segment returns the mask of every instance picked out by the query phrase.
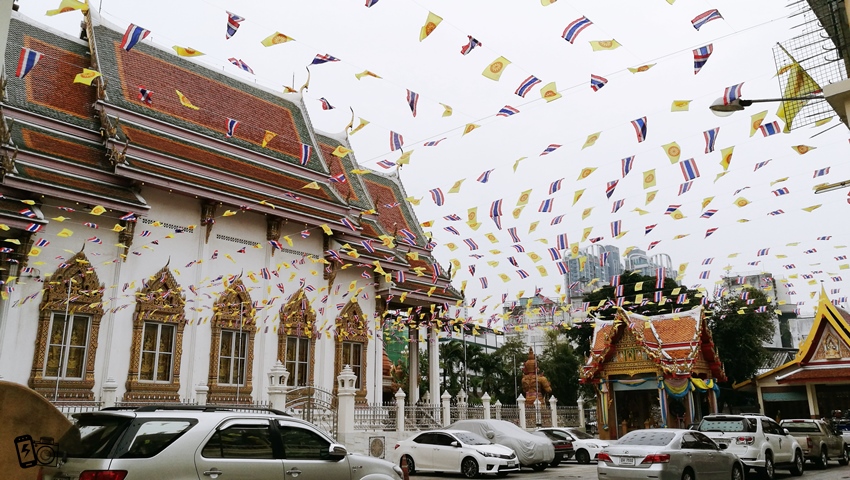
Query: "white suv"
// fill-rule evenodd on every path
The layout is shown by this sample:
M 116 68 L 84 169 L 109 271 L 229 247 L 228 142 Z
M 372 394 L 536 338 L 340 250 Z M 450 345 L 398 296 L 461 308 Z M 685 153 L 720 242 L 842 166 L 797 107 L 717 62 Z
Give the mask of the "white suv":
M 773 480 L 776 467 L 788 467 L 791 475 L 802 476 L 804 459 L 801 447 L 794 437 L 769 417 L 751 414 L 729 415 L 718 414 L 704 417 L 695 429 L 703 433 L 719 444 L 727 444 L 729 452 L 735 453 L 746 466 L 758 470 L 765 478 Z
M 75 415 L 75 427 L 58 442 L 58 466 L 44 468 L 44 480 L 145 480 L 159 478 L 173 480 L 221 479 L 226 480 L 334 479 L 351 480 L 398 480 L 402 478 L 401 470 L 389 462 L 367 456 L 350 454 L 328 434 L 311 424 L 276 411 L 239 411 L 210 407 L 149 406 L 131 410 L 110 409 Z

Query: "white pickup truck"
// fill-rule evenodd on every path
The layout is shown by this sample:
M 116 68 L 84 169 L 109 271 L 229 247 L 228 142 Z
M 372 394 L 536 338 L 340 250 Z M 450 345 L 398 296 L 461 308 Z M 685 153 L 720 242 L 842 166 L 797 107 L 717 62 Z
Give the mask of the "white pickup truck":
M 780 422 L 780 426 L 788 430 L 796 439 L 802 448 L 805 458 L 820 467 L 825 469 L 830 459 L 837 460 L 842 465 L 847 465 L 850 460 L 850 453 L 845 446 L 845 442 L 841 435 L 826 422 L 822 420 L 808 419 L 785 419 Z

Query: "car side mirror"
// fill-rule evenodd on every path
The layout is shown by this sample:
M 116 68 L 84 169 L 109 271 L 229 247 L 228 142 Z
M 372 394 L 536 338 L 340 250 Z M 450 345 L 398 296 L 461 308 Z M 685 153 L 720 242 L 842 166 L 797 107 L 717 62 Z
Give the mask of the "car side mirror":
M 457 441 L 452 441 L 450 445 L 456 448 L 458 448 L 460 447 L 460 443 Z
M 720 443 L 718 446 L 720 450 L 726 450 L 728 448 L 728 444 L 724 443 Z
M 348 453 L 346 447 L 340 444 L 330 444 L 328 452 L 328 458 L 332 460 L 339 460 L 345 457 Z
M 783 428 L 783 435 L 790 435 L 790 433 L 788 429 Z

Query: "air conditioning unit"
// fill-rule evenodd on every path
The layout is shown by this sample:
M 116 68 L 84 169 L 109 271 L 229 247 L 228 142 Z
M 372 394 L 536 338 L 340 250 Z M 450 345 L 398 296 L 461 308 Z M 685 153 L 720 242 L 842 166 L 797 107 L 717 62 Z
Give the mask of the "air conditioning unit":
M 381 436 L 377 436 L 373 437 L 369 437 L 369 452 L 370 456 L 380 458 L 385 458 L 385 437 Z

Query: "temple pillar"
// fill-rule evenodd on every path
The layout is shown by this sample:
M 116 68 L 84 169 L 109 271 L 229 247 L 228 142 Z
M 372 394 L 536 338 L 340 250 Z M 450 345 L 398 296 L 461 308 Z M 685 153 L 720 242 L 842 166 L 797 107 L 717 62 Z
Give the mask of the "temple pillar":
M 409 327 L 408 336 L 408 394 L 409 396 L 408 401 L 410 405 L 415 405 L 419 400 L 419 331 L 416 319 L 408 319 L 412 323 Z
M 818 415 L 818 406 L 815 388 L 815 385 L 812 383 L 806 383 L 806 392 L 810 418 L 815 419 L 820 418 Z M 826 415 L 831 416 L 831 412 L 826 412 Z M 761 394 L 759 398 L 761 399 Z
M 435 404 L 440 391 L 440 387 L 439 383 L 440 379 L 439 372 L 439 351 L 438 330 L 432 319 L 432 324 L 429 328 L 428 333 L 428 359 L 429 381 L 429 393 Z

